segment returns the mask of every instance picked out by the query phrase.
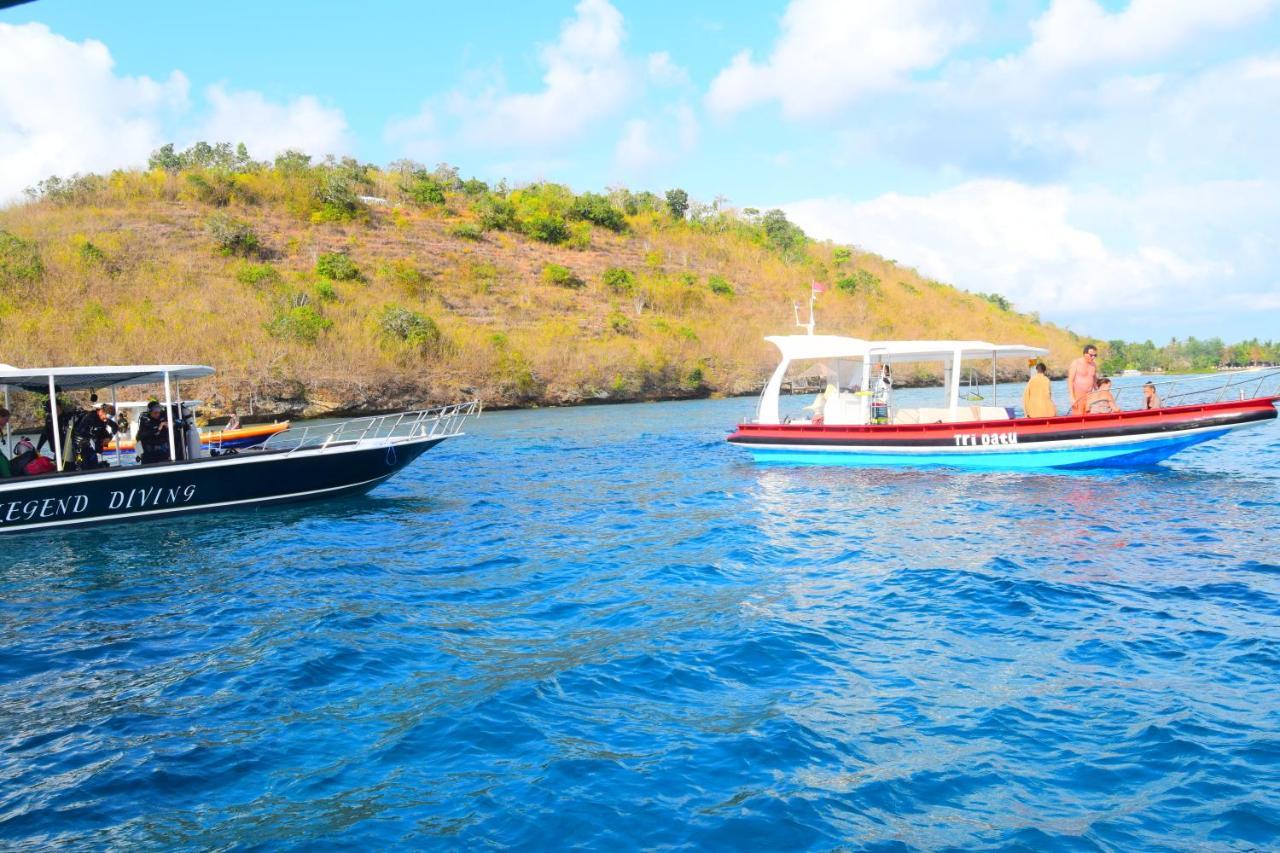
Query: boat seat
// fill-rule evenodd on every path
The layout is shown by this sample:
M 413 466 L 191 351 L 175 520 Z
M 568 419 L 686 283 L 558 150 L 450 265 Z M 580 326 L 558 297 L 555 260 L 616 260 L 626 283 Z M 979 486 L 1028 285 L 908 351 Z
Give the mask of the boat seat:
M 1005 407 L 972 405 L 959 407 L 953 417 L 950 408 L 940 407 L 900 408 L 894 410 L 892 420 L 893 424 L 924 424 L 981 421 L 1005 421 L 1011 419 L 1008 411 Z

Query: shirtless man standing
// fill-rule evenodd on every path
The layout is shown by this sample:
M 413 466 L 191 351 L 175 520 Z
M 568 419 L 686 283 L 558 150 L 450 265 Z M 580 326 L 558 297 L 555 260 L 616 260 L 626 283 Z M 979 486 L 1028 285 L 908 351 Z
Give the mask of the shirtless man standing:
M 1073 406 L 1078 398 L 1085 396 L 1095 390 L 1097 374 L 1096 360 L 1098 351 L 1096 346 L 1088 343 L 1083 350 L 1083 355 L 1072 362 L 1068 372 L 1068 389 L 1070 401 Z

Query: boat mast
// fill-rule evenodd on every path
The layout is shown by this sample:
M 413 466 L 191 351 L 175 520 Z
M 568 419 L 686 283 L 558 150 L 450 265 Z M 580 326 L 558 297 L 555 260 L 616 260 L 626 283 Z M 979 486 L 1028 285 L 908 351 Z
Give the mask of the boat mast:
M 806 329 L 806 335 L 813 335 L 815 330 L 815 315 L 814 311 L 816 302 L 817 291 L 811 291 L 809 303 L 809 318 L 807 323 L 800 322 L 799 313 L 799 302 L 793 302 L 793 310 L 795 317 L 795 326 Z

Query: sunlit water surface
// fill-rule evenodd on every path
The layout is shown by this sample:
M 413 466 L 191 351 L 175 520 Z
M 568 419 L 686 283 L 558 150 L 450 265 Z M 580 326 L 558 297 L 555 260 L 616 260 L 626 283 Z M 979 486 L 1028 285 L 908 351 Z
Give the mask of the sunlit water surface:
M 1280 424 L 1242 432 L 1143 472 L 1012 473 L 756 466 L 722 438 L 754 401 L 734 400 L 491 414 L 364 499 L 0 539 L 0 844 L 96 847 L 351 846 L 723 847 L 761 849 L 1007 847 L 1032 849 L 1253 848 L 1275 844 L 1280 818 Z

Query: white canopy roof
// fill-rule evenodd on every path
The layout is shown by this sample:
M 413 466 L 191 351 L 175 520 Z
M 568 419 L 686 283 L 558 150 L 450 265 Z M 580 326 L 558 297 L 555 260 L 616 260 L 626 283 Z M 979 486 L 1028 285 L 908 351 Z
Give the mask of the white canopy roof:
M 215 371 L 212 367 L 196 365 L 157 365 L 89 366 L 31 368 L 14 368 L 6 365 L 0 368 L 0 386 L 47 393 L 51 376 L 58 390 L 99 389 L 130 385 L 140 385 L 162 383 L 167 372 L 172 380 L 184 380 L 212 375 Z
M 948 360 L 959 350 L 961 359 L 1029 358 L 1048 354 L 1048 349 L 1018 344 L 998 344 L 974 340 L 939 340 L 871 341 L 847 337 L 826 335 L 790 335 L 786 336 L 772 336 L 765 338 L 779 348 L 784 361 L 842 358 L 859 358 L 891 363 Z

